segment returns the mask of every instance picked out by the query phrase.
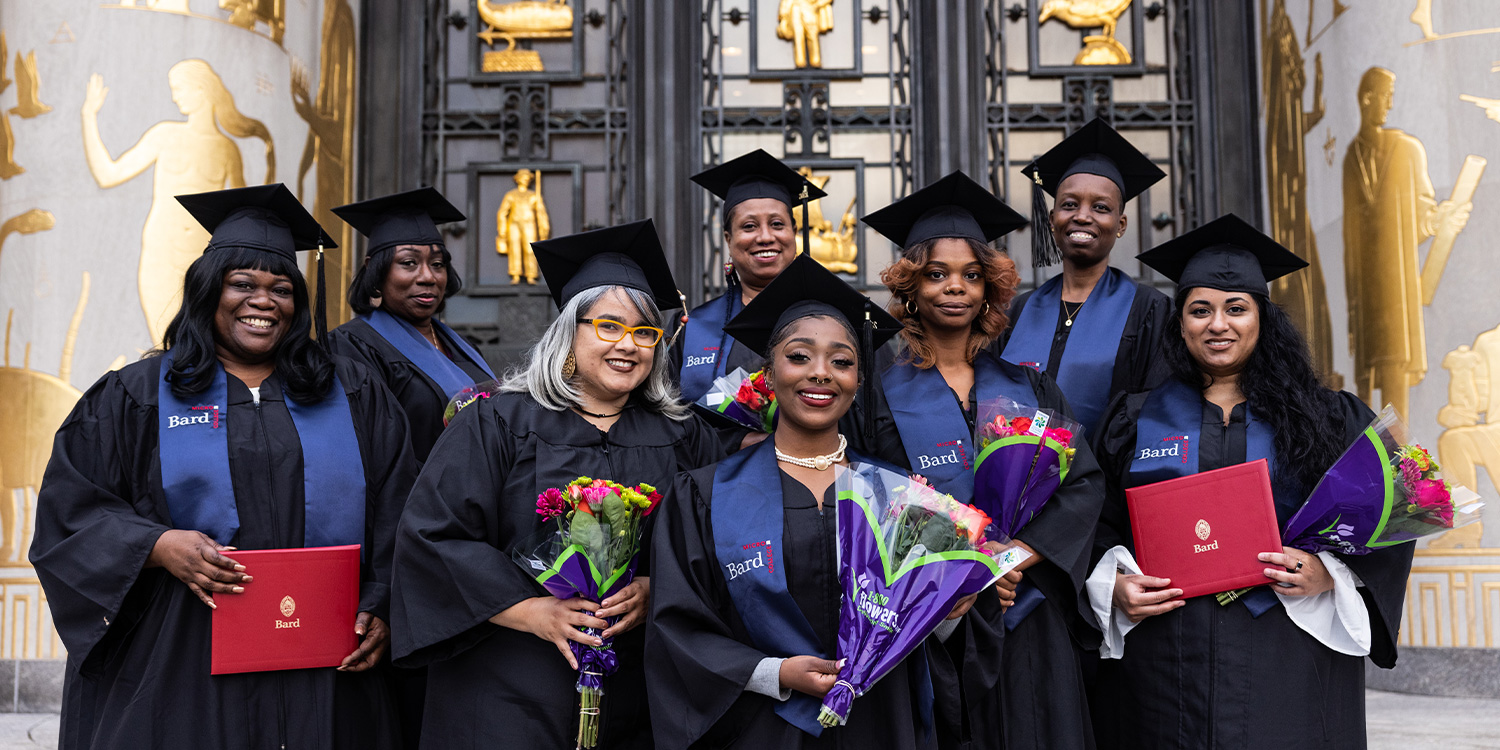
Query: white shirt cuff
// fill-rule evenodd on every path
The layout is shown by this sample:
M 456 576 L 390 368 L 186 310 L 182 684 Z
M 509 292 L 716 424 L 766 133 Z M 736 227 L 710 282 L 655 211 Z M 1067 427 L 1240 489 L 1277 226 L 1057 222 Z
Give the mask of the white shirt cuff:
M 1366 656 L 1371 652 L 1372 636 L 1368 609 L 1358 590 L 1361 582 L 1350 568 L 1329 552 L 1319 552 L 1318 556 L 1334 581 L 1334 589 L 1312 596 L 1289 596 L 1276 592 L 1293 623 L 1327 647 L 1337 652 L 1353 656 Z
M 785 701 L 789 699 L 792 691 L 788 688 L 784 688 L 780 685 L 779 676 L 780 666 L 786 659 L 773 657 L 766 657 L 759 662 L 756 667 L 745 687 L 746 692 L 752 692 L 763 695 L 778 701 Z
M 933 634 L 940 643 L 946 643 L 957 629 L 963 618 L 959 617 L 951 620 L 944 620 L 939 623 L 934 630 Z
M 1118 659 L 1123 658 L 1125 637 L 1138 623 L 1131 622 L 1123 612 L 1116 611 L 1113 604 L 1113 593 L 1117 573 L 1138 574 L 1142 572 L 1130 551 L 1117 545 L 1106 552 L 1090 574 L 1085 585 L 1091 606 L 1104 637 L 1099 650 L 1101 658 Z

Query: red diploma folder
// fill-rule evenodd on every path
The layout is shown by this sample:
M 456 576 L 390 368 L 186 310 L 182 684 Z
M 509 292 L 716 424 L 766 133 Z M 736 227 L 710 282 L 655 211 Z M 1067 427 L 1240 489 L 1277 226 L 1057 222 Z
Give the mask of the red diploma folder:
M 1258 553 L 1282 551 L 1267 463 L 1264 459 L 1125 490 L 1138 563 L 1144 574 L 1171 579 L 1171 587 L 1183 589 L 1183 599 L 1274 582 L 1263 574 L 1267 564 L 1258 560 Z
M 245 573 L 253 577 L 241 594 L 216 594 L 212 623 L 211 674 L 220 674 L 338 666 L 358 646 L 354 629 L 359 597 L 360 545 L 232 552 L 227 555 L 246 567 Z

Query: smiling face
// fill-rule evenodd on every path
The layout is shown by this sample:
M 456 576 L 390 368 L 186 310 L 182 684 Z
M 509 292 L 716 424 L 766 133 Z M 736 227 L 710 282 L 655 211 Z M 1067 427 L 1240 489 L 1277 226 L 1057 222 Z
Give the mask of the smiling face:
M 592 323 L 579 323 L 576 328 L 573 350 L 576 361 L 576 384 L 586 395 L 605 403 L 615 402 L 629 395 L 649 377 L 657 348 L 637 346 L 632 336 L 627 335 L 617 342 L 606 342 L 599 338 Z M 589 319 L 613 320 L 629 327 L 654 325 L 647 321 L 622 289 L 617 287 L 609 291 L 579 317 Z
M 769 359 L 770 377 L 776 394 L 779 418 L 783 424 L 790 423 L 808 432 L 819 432 L 836 428 L 839 420 L 851 406 L 859 385 L 857 345 L 844 326 L 831 318 L 814 316 L 801 319 L 790 324 L 781 341 L 773 350 Z
M 219 358 L 223 361 L 247 365 L 263 364 L 273 358 L 279 342 L 289 329 L 295 310 L 293 282 L 288 277 L 251 269 L 230 270 L 224 276 L 219 305 L 215 314 L 215 342 Z
M 924 329 L 935 331 L 968 331 L 983 308 L 985 292 L 984 271 L 972 247 L 964 240 L 953 238 L 941 238 L 934 243 L 918 279 L 915 294 L 916 307 Z
M 759 198 L 745 201 L 736 205 L 731 211 L 725 235 L 731 261 L 744 284 L 756 290 L 763 288 L 791 263 L 795 256 L 795 227 L 787 204 L 772 198 Z
M 441 245 L 403 245 L 394 247 L 392 261 L 381 287 L 381 309 L 416 325 L 425 325 L 441 309 L 448 280 L 448 270 Z
M 1243 292 L 1230 292 L 1200 287 L 1188 291 L 1181 319 L 1184 340 L 1189 353 L 1204 373 L 1214 377 L 1233 375 L 1243 370 L 1258 342 L 1260 325 L 1259 306 L 1252 296 Z
M 1090 267 L 1106 261 L 1117 239 L 1125 230 L 1127 221 L 1121 210 L 1123 204 L 1119 187 L 1109 179 L 1098 175 L 1079 173 L 1070 176 L 1059 185 L 1051 214 L 1052 226 L 1056 243 L 1066 261 L 1077 267 Z

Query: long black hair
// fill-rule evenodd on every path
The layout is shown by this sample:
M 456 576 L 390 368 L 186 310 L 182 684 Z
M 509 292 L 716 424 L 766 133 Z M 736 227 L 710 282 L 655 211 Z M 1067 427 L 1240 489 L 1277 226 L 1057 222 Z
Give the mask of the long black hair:
M 1286 314 L 1264 295 L 1251 293 L 1259 309 L 1259 339 L 1239 377 L 1239 386 L 1256 418 L 1265 421 L 1274 433 L 1275 462 L 1286 489 L 1306 494 L 1343 451 L 1344 424 L 1338 395 L 1323 385 L 1313 367 L 1307 343 Z M 1164 335 L 1164 358 L 1175 378 L 1201 391 L 1206 377 L 1188 351 L 1182 336 L 1182 314 L 1190 289 L 1178 290 L 1174 302 L 1175 314 L 1169 318 Z
M 275 352 L 275 371 L 284 380 L 286 393 L 299 403 L 312 403 L 324 398 L 334 377 L 333 363 L 327 352 L 311 338 L 312 318 L 306 281 L 294 261 L 276 254 L 244 248 L 227 247 L 206 252 L 191 264 L 185 274 L 182 306 L 165 331 L 163 348 L 173 352 L 172 366 L 168 376 L 174 394 L 183 398 L 203 392 L 210 386 L 217 365 L 215 317 L 220 303 L 225 276 L 232 271 L 248 269 L 267 272 L 290 279 L 293 289 L 294 312 L 287 331 L 281 339 Z
M 356 272 L 347 292 L 347 302 L 356 315 L 366 315 L 376 309 L 369 300 L 379 296 L 393 262 L 395 252 L 401 245 L 381 250 L 368 258 Z M 462 280 L 452 264 L 452 256 L 446 246 L 440 245 L 447 275 L 444 295 L 434 314 L 440 314 L 446 306 L 447 301 L 462 290 Z

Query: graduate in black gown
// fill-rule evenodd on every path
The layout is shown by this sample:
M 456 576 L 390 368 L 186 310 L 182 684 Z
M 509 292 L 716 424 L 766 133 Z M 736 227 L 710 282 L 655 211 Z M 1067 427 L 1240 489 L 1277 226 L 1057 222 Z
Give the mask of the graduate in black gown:
M 924 652 L 919 649 L 855 701 L 847 725 L 824 730 L 816 721 L 822 698 L 838 679 L 834 659 L 842 588 L 838 579 L 833 481 L 839 466 L 858 461 L 899 469 L 850 449 L 838 426 L 868 370 L 867 351 L 892 336 L 899 326 L 873 303 L 806 256 L 800 256 L 731 322 L 728 329 L 742 345 L 767 356 L 768 376 L 779 400 L 780 423 L 772 437 L 719 463 L 679 475 L 660 512 L 652 556 L 653 604 L 646 645 L 649 694 L 658 748 L 873 748 L 900 749 L 935 747 L 932 683 Z M 976 597 L 962 599 L 936 637 L 950 637 Z
M 1307 266 L 1305 262 L 1231 214 L 1141 255 L 1142 260 L 1180 283 L 1164 349 L 1172 376 L 1152 392 L 1118 396 L 1096 441 L 1096 451 L 1108 478 L 1109 493 L 1097 534 L 1089 593 L 1106 633 L 1100 669 L 1100 700 L 1094 705 L 1102 745 L 1124 748 L 1364 748 L 1365 730 L 1364 655 L 1380 667 L 1392 668 L 1413 546 L 1407 543 L 1359 557 L 1283 548 L 1260 553 L 1266 576 L 1277 582 L 1223 606 L 1211 595 L 1181 601 L 1168 579 L 1141 575 L 1132 555 L 1133 537 L 1123 489 L 1263 458 L 1269 460 L 1277 517 L 1283 527 L 1328 467 L 1375 417 L 1354 394 L 1329 390 L 1318 382 L 1305 341 L 1286 315 L 1268 300 L 1268 281 Z M 1158 451 L 1166 438 L 1187 453 Z
M 399 729 L 383 673 L 371 669 L 387 650 L 390 567 L 396 523 L 417 468 L 399 405 L 375 376 L 359 364 L 327 354 L 312 341 L 308 294 L 294 251 L 314 247 L 323 230 L 279 183 L 178 198 L 213 234 L 207 250 L 186 272 L 182 307 L 166 331 L 163 349 L 98 380 L 59 429 L 38 498 L 36 530 L 30 554 L 68 654 L 59 740 L 60 748 L 399 748 Z M 235 562 L 235 550 L 337 545 L 363 544 L 358 618 L 349 625 L 361 634 L 360 646 L 340 667 L 210 676 L 212 603 L 256 586 L 255 569 Z
M 1018 279 L 1013 261 L 987 243 L 1025 224 L 1025 219 L 961 173 L 955 173 L 863 219 L 902 249 L 900 257 L 881 274 L 892 295 L 889 310 L 902 324 L 903 349 L 893 365 L 883 371 L 869 401 L 856 406 L 861 415 L 847 421 L 863 449 L 927 477 L 934 486 L 964 502 L 972 501 L 975 422 L 979 403 L 998 397 L 1071 416 L 1068 401 L 1049 375 L 996 358 L 985 348 L 1006 324 L 1006 310 Z M 1001 582 L 1004 603 L 991 594 L 977 608 L 990 618 L 970 618 L 963 639 L 949 639 L 951 659 L 935 662 L 974 666 L 960 677 L 966 710 L 949 729 L 956 742 L 973 747 L 1042 748 L 1092 748 L 1078 645 L 1093 646 L 1098 638 L 1082 589 L 1088 568 L 1092 528 L 1103 501 L 1103 479 L 1087 448 L 1079 450 L 1070 473 L 1046 507 L 1018 533 L 1018 544 L 1035 554 Z M 859 425 L 871 418 L 876 429 L 866 437 Z M 1003 661 L 976 657 L 1003 649 Z
M 1045 371 L 1059 383 L 1080 422 L 1090 434 L 1096 430 L 1106 404 L 1118 392 L 1147 390 L 1163 379 L 1159 352 L 1163 328 L 1170 309 L 1170 300 L 1158 290 L 1139 284 L 1108 262 L 1112 248 L 1127 229 L 1126 203 L 1164 177 L 1163 172 L 1101 119 L 1094 120 L 1038 158 L 1022 172 L 1034 180 L 1033 208 L 1045 208 L 1044 191 L 1055 198 L 1051 212 L 1033 211 L 1033 262 L 1038 268 L 1062 261 L 1063 273 L 1015 299 L 1009 312 L 1010 323 L 991 350 L 1003 359 Z
M 824 197 L 825 193 L 768 153 L 759 149 L 694 175 L 692 179 L 722 201 L 721 218 L 727 261 L 725 268 L 727 287 L 725 294 L 707 301 L 688 312 L 688 322 L 672 348 L 673 368 L 684 399 L 691 404 L 704 396 L 715 379 L 742 367 L 748 374 L 760 368 L 761 357 L 726 334 L 722 327 L 784 270 L 796 255 L 794 209 L 809 200 Z M 737 449 L 748 435 L 752 442 L 764 438 L 737 427 L 722 425 L 719 434 L 727 449 Z
M 652 585 L 644 559 L 632 584 L 602 602 L 555 599 L 512 559 L 512 553 L 537 535 L 546 522 L 535 510 L 538 494 L 585 476 L 666 489 L 677 472 L 718 460 L 717 437 L 678 400 L 661 343 L 662 308 L 677 301 L 676 287 L 650 220 L 534 243 L 539 266 L 562 312 L 531 350 L 525 367 L 506 379 L 499 394 L 462 409 L 436 444 L 412 492 L 398 533 L 393 610 L 394 654 L 399 666 L 427 666 L 429 678 L 421 747 L 441 749 L 459 747 L 574 748 L 580 710 L 576 666 L 567 641 L 597 642 L 578 628 L 596 627 L 613 640 L 619 670 L 605 679 L 598 743 L 599 748 L 653 748 L 643 672 L 643 631 Z
M 334 212 L 368 238 L 365 261 L 355 276 L 348 291 L 348 301 L 356 317 L 327 334 L 330 351 L 361 361 L 376 372 L 399 400 L 410 425 L 413 448 L 419 461 L 425 461 L 443 428 L 443 413 L 450 398 L 458 391 L 477 382 L 491 381 L 496 377 L 482 356 L 462 337 L 438 319 L 447 301 L 463 287 L 437 224 L 464 220 L 464 215 L 433 188 L 427 187 L 335 208 Z

